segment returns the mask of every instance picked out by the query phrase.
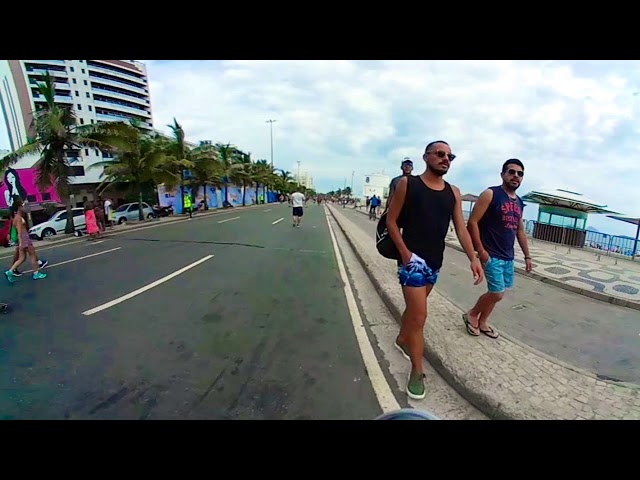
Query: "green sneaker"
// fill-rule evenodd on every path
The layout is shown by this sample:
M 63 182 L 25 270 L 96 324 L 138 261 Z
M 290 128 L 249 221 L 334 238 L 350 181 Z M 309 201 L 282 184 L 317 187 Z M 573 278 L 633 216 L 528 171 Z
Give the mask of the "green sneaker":
M 409 377 L 406 390 L 408 396 L 413 399 L 419 400 L 424 399 L 426 395 L 426 391 L 424 382 L 425 374 L 423 373 L 417 373 L 412 371 Z
M 32 278 L 35 280 L 39 279 L 43 279 L 47 277 L 47 274 L 42 273 L 39 271 L 33 273 Z

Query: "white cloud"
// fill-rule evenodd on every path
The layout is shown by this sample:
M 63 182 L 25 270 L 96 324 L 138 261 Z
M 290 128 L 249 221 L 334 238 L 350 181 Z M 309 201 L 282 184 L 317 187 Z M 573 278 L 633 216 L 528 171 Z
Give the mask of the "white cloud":
M 275 166 L 296 172 L 298 159 L 303 170 L 311 172 L 318 188 L 325 190 L 341 187 L 355 169 L 355 191 L 359 190 L 365 174 L 383 170 L 390 175 L 399 174 L 402 157 L 413 157 L 418 172 L 423 169 L 421 157 L 425 144 L 434 139 L 446 139 L 458 156 L 447 178 L 464 192 L 478 193 L 488 185 L 499 182 L 498 172 L 503 161 L 514 156 L 525 162 L 526 175 L 523 192 L 544 186 L 574 189 L 621 212 L 640 215 L 636 185 L 640 183 L 640 171 L 637 166 L 640 111 L 640 70 L 637 62 L 625 61 L 274 61 L 147 61 L 155 126 L 163 130 L 175 118 L 184 125 L 188 139 L 232 142 L 256 158 L 270 158 L 269 125 L 265 121 L 273 118 Z M 594 218 L 589 222 L 602 230 L 631 230 L 610 220 L 604 226 Z

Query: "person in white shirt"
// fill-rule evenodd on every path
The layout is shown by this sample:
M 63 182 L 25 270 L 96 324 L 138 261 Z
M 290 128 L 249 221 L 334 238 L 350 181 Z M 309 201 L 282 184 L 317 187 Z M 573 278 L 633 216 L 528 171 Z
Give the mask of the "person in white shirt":
M 293 227 L 300 227 L 301 219 L 304 213 L 303 211 L 305 203 L 305 196 L 300 192 L 300 188 L 297 188 L 291 196 L 291 202 L 293 209 Z
M 112 227 L 111 217 L 112 203 L 110 199 L 106 199 L 104 202 L 104 210 L 105 214 L 106 222 L 109 227 Z

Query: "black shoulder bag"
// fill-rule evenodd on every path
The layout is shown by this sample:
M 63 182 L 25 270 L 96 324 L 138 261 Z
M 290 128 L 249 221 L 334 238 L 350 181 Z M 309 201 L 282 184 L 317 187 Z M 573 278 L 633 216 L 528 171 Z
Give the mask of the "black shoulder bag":
M 376 230 L 376 247 L 380 255 L 386 258 L 394 260 L 400 260 L 400 254 L 395 244 L 389 234 L 386 224 L 388 209 L 388 204 L 384 212 L 379 219 Z M 400 214 L 398 218 L 398 226 L 402 229 L 404 217 L 406 214 L 407 206 L 407 200 L 409 196 L 409 192 L 412 176 L 408 176 L 407 187 L 403 206 Z

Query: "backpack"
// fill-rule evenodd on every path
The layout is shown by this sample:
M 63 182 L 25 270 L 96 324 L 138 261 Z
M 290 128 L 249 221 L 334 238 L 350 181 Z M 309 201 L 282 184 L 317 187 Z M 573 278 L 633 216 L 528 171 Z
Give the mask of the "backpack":
M 376 233 L 376 247 L 380 255 L 386 258 L 394 260 L 400 260 L 400 254 L 395 244 L 389 235 L 389 233 L 386 225 L 386 221 L 388 210 L 388 205 L 387 205 L 377 224 Z M 403 221 L 407 213 L 407 208 L 406 203 L 409 196 L 409 190 L 413 176 L 408 176 L 407 189 L 403 206 L 400 214 L 398 218 L 398 226 L 402 228 L 404 222 Z

